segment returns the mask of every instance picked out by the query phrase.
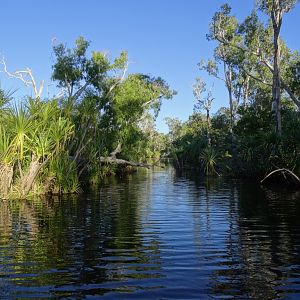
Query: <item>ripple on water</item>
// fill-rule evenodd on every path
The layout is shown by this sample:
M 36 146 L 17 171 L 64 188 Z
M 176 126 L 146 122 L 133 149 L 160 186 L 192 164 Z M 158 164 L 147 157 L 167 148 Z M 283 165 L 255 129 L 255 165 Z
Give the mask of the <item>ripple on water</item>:
M 96 299 L 100 297 L 110 299 L 174 299 L 239 298 L 272 299 L 283 298 L 296 299 L 300 297 L 300 202 L 299 195 L 285 191 L 276 193 L 264 190 L 252 183 L 218 179 L 203 181 L 199 177 L 189 174 L 178 176 L 171 168 L 160 171 L 136 174 L 106 184 L 98 190 L 85 195 L 30 201 L 0 201 L 0 299 L 85 298 Z

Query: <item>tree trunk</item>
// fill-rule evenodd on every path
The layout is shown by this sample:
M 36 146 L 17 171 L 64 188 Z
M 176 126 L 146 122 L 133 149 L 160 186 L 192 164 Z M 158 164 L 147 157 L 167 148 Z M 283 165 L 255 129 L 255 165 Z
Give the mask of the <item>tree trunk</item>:
M 210 131 L 211 126 L 210 113 L 209 109 L 206 109 L 206 113 L 207 127 L 207 136 L 208 144 L 209 148 L 211 146 L 211 142 Z
M 5 199 L 8 197 L 10 190 L 12 182 L 13 176 L 13 166 L 8 165 L 4 164 L 1 164 L 0 167 L 0 197 L 1 199 Z
M 250 77 L 248 76 L 247 75 L 243 89 L 243 105 L 244 109 L 246 109 L 248 105 L 249 93 L 249 87 Z
M 232 71 L 230 66 L 229 65 L 227 71 L 225 71 L 225 75 L 226 85 L 228 92 L 229 97 L 230 115 L 230 131 L 232 132 L 233 127 L 234 123 L 234 115 L 233 100 L 232 83 Z M 225 66 L 225 62 L 224 64 L 224 68 L 226 68 Z
M 41 169 L 44 166 L 48 160 L 47 160 L 42 163 L 39 162 L 39 158 L 38 158 L 34 155 L 32 155 L 32 159 L 26 173 L 23 177 L 21 181 L 20 188 L 21 186 L 21 196 L 24 197 L 30 192 Z
M 282 12 L 280 6 L 279 0 L 273 0 L 273 5 L 272 9 L 271 16 L 273 27 L 274 35 L 273 39 L 274 47 L 274 56 L 273 67 L 274 71 L 273 73 L 272 96 L 272 110 L 274 110 L 276 122 L 276 132 L 280 137 L 282 134 L 281 109 L 280 81 L 280 68 L 279 64 L 280 60 L 280 52 L 279 37 L 282 19 Z

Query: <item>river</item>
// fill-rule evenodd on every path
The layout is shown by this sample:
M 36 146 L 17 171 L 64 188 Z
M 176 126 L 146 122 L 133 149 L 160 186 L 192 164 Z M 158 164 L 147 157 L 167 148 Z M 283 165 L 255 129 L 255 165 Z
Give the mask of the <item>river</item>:
M 135 174 L 121 178 L 109 178 L 102 186 L 82 195 L 67 195 L 60 198 L 42 199 L 23 201 L 0 201 L 0 299 L 190 299 L 300 299 L 300 194 L 296 192 L 265 190 L 255 183 L 220 178 L 206 179 L 191 173 L 178 174 L 171 168 L 152 171 L 141 170 Z

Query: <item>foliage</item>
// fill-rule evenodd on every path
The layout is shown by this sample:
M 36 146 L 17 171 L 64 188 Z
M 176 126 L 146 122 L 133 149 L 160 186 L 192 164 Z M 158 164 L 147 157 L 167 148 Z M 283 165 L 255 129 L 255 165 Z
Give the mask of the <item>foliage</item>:
M 215 168 L 217 164 L 217 154 L 212 147 L 206 147 L 200 154 L 200 158 L 204 171 L 206 175 L 213 175 L 218 174 L 215 169 Z
M 189 121 L 179 124 L 174 135 L 174 129 L 170 125 L 169 142 L 169 152 L 176 155 L 175 166 L 180 167 L 194 167 L 199 165 L 199 156 L 202 163 L 202 171 L 208 175 L 216 171 L 233 176 L 247 176 L 259 178 L 269 171 L 278 168 L 288 168 L 292 170 L 300 171 L 299 151 L 300 143 L 299 129 L 300 125 L 299 112 L 300 105 L 299 94 L 299 80 L 300 56 L 297 51 L 291 51 L 279 37 L 279 32 L 282 20 L 282 15 L 292 9 L 297 1 L 258 1 L 256 8 L 265 12 L 270 16 L 267 23 L 260 20 L 255 10 L 243 21 L 239 23 L 231 12 L 231 7 L 227 4 L 223 5 L 214 15 L 210 24 L 208 39 L 216 42 L 213 58 L 206 61 L 202 60 L 198 64 L 200 71 L 205 71 L 210 75 L 223 81 L 228 92 L 229 107 L 222 108 L 212 116 L 211 120 L 202 118 L 202 123 L 189 122 L 200 115 L 197 111 L 191 116 Z M 197 78 L 193 90 L 198 106 L 198 112 L 207 108 L 206 98 L 200 95 L 205 91 L 206 83 L 201 79 Z M 281 94 L 276 96 L 280 106 L 274 107 L 274 74 L 276 70 L 276 90 L 280 81 Z M 275 45 L 274 40 L 278 38 L 281 50 L 276 52 L 280 56 L 275 63 Z M 278 124 L 282 119 L 282 133 L 278 129 Z M 211 117 L 208 109 L 207 116 Z M 205 140 L 205 135 L 210 138 Z M 191 148 L 195 151 L 192 155 Z
M 23 198 L 35 193 L 47 193 L 58 194 L 79 192 L 83 186 L 89 182 L 99 182 L 103 176 L 117 172 L 114 166 L 101 163 L 101 158 L 107 156 L 119 147 L 118 155 L 122 158 L 139 162 L 157 161 L 164 146 L 165 140 L 155 129 L 154 121 L 158 114 L 163 99 L 170 99 L 175 94 L 162 78 L 141 74 L 126 74 L 128 67 L 128 55 L 126 51 L 121 52 L 119 56 L 111 61 L 105 52 L 92 51 L 89 55 L 88 50 L 90 42 L 81 37 L 76 40 L 74 48 L 69 48 L 63 44 L 54 45 L 54 61 L 52 78 L 62 91 L 60 99 L 52 99 L 28 98 L 17 105 L 10 92 L 0 91 L 0 198 L 6 198 L 10 197 Z

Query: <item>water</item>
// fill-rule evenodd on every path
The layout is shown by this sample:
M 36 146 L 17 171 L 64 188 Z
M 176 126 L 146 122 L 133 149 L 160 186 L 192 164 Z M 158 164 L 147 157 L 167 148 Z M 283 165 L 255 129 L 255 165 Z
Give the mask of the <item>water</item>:
M 143 171 L 123 179 L 109 179 L 102 188 L 85 195 L 30 201 L 0 201 L 0 299 L 189 299 L 300 299 L 300 194 L 295 192 L 264 190 L 254 183 L 220 179 L 205 180 L 191 174 L 177 175 L 173 169 L 151 171 Z

